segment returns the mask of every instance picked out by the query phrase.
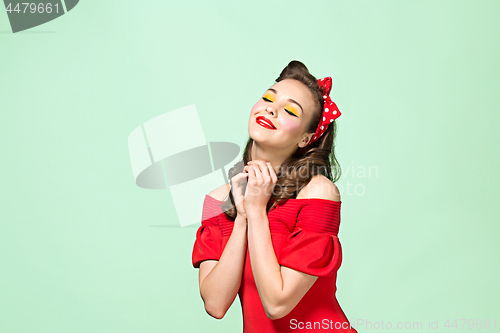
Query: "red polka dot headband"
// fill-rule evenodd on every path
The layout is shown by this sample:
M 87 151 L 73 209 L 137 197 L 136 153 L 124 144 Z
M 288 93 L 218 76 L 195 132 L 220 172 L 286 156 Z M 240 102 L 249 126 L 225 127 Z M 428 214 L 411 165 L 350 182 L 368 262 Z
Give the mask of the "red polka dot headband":
M 329 95 L 331 90 L 332 85 L 332 81 L 331 77 L 327 77 L 317 80 L 319 86 L 323 93 L 324 105 L 323 112 L 319 123 L 315 133 L 307 145 L 308 146 L 321 137 L 321 135 L 325 132 L 329 125 L 331 123 L 337 118 L 341 115 L 341 113 L 338 108 L 336 104 L 331 100 Z

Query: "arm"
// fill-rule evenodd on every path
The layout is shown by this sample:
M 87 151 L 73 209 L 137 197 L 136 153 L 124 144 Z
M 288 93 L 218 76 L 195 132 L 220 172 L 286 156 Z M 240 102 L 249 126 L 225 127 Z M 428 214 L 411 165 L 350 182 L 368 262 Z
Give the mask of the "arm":
M 267 316 L 271 319 L 278 319 L 287 315 L 298 303 L 316 281 L 317 277 L 284 266 L 280 266 L 273 248 L 271 238 L 269 227 L 269 223 L 265 207 L 251 209 L 247 209 L 248 223 L 248 244 L 251 264 L 253 273 L 259 294 Z M 340 196 L 336 187 L 330 180 L 323 176 L 316 176 L 310 182 L 299 194 L 296 198 L 319 198 L 340 201 Z
M 247 236 L 246 217 L 237 215 L 232 233 L 219 260 L 205 260 L 200 265 L 199 276 L 200 294 L 204 302 L 205 308 L 208 314 L 215 318 L 219 319 L 223 318 L 225 314 L 235 299 L 240 287 L 247 244 Z
M 268 218 L 266 212 L 255 212 L 248 215 L 249 222 L 248 233 L 248 242 L 250 258 L 252 270 L 258 291 L 267 316 L 271 319 L 278 319 L 287 315 L 298 303 L 315 282 L 317 277 L 286 267 L 280 266 L 274 251 L 272 244 Z

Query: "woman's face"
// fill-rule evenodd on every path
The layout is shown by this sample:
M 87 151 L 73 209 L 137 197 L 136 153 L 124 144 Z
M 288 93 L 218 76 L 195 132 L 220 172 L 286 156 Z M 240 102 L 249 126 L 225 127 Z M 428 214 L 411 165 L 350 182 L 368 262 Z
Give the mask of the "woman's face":
M 250 137 L 256 142 L 277 148 L 284 149 L 294 147 L 304 147 L 314 133 L 306 133 L 306 128 L 312 117 L 315 108 L 314 97 L 310 90 L 302 82 L 292 79 L 285 79 L 273 85 L 264 93 L 262 97 L 253 107 L 251 111 L 248 127 Z M 271 123 L 271 127 L 265 125 L 266 122 Z

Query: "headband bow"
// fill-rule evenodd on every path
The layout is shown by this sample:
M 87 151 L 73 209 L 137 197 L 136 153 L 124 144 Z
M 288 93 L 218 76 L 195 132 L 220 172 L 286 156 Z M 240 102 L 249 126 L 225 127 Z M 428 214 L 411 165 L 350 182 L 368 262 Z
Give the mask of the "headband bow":
M 307 145 L 308 146 L 318 139 L 326 130 L 331 122 L 332 122 L 341 115 L 341 113 L 338 108 L 336 104 L 332 101 L 329 95 L 331 90 L 332 85 L 332 81 L 331 77 L 327 77 L 317 80 L 318 85 L 322 91 L 323 95 L 324 102 L 324 106 L 321 118 L 317 128 L 313 136 Z

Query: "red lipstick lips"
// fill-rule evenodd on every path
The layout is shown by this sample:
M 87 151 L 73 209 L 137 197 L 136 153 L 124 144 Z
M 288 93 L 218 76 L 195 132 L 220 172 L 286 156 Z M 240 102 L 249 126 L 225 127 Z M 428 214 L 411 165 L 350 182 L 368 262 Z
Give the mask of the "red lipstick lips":
M 276 130 L 276 128 L 272 122 L 268 119 L 262 116 L 258 116 L 256 119 L 256 122 L 260 125 L 266 128 Z

